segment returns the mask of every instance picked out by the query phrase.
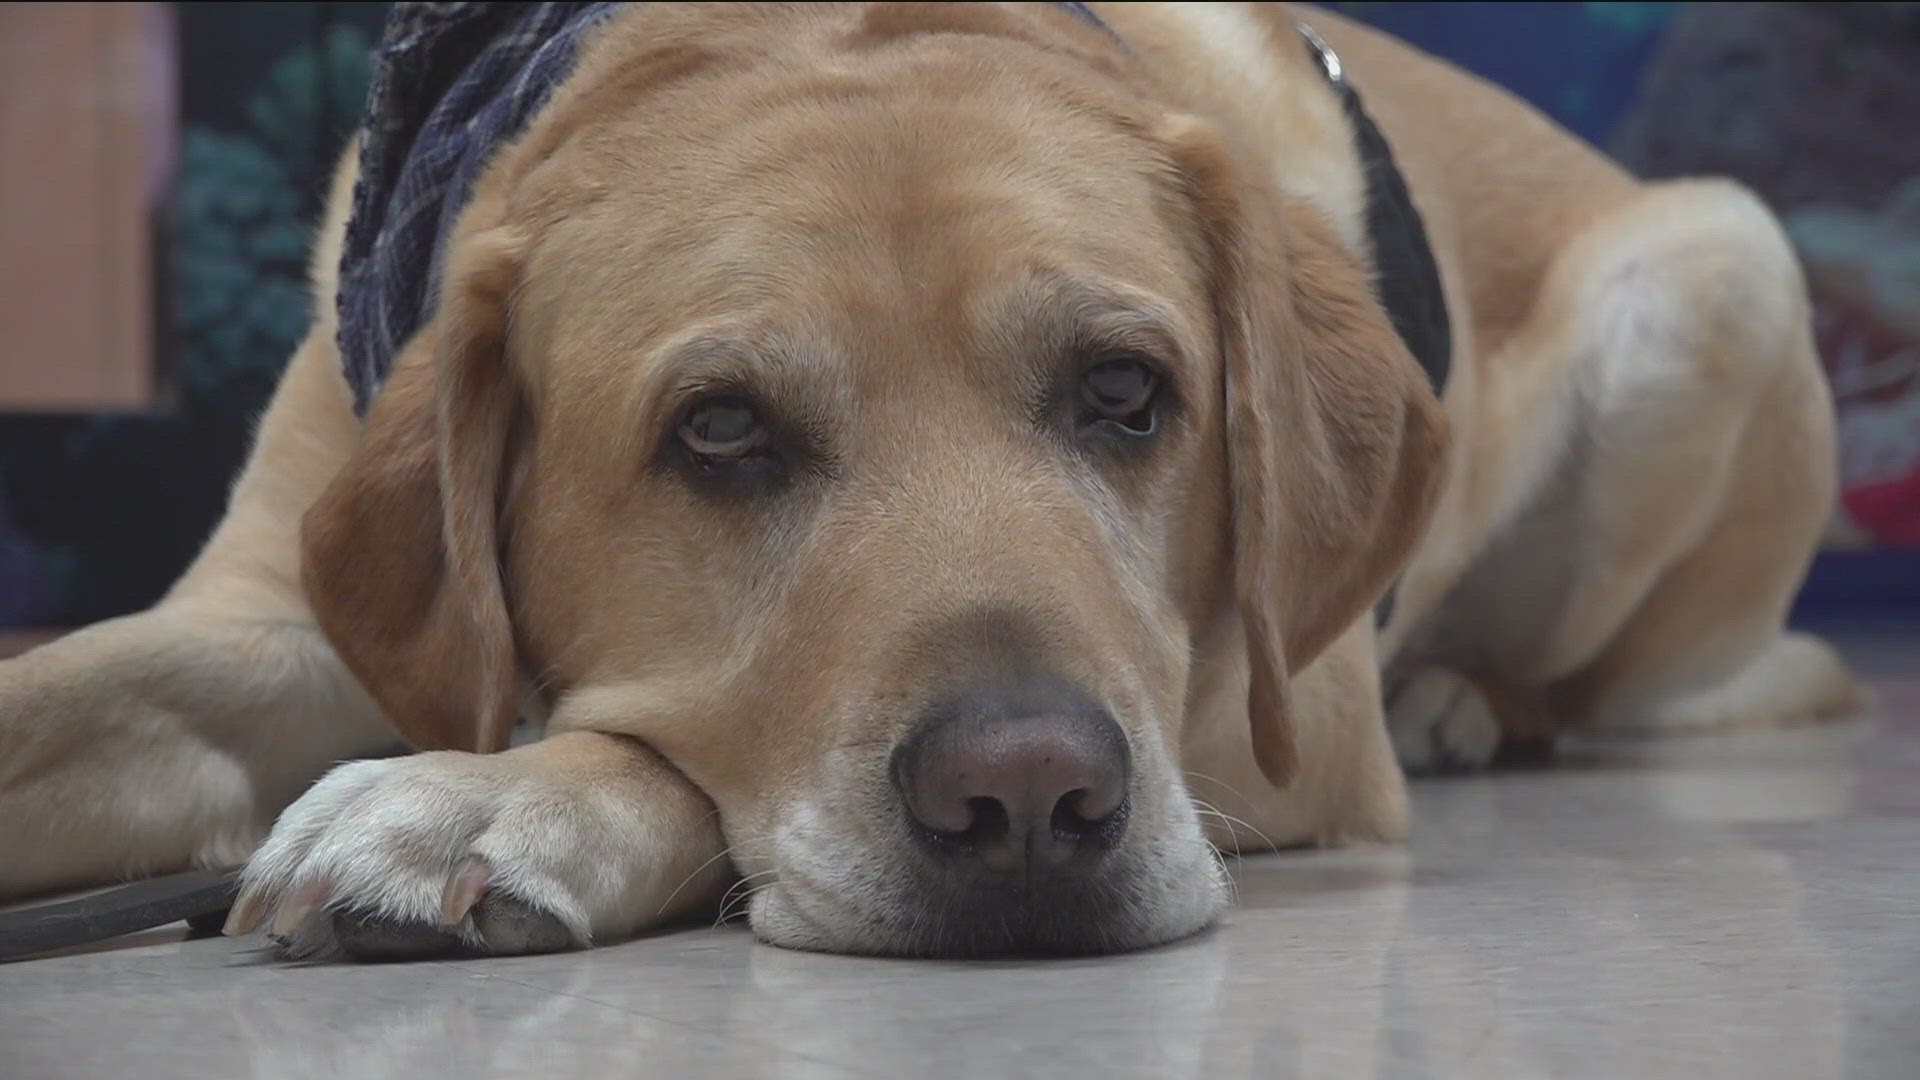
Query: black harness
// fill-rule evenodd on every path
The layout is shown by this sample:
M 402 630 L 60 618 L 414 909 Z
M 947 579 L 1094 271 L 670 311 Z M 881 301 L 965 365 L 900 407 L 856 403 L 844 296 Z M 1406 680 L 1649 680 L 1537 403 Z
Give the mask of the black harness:
M 1301 23 L 1298 27 L 1308 50 L 1338 94 L 1353 130 L 1366 184 L 1365 223 L 1376 271 L 1375 288 L 1394 328 L 1426 372 L 1436 393 L 1445 389 L 1451 365 L 1452 338 L 1450 320 L 1439 273 L 1424 225 L 1386 140 L 1363 107 L 1358 92 L 1347 79 L 1339 59 L 1314 30 Z
M 1374 264 L 1376 293 L 1398 335 L 1426 373 L 1436 395 L 1444 392 L 1451 367 L 1452 341 L 1450 320 L 1438 269 L 1423 222 L 1385 138 L 1365 110 L 1356 89 L 1348 81 L 1338 57 L 1311 27 L 1297 24 L 1308 50 L 1340 97 L 1353 131 L 1366 185 L 1365 219 Z M 1374 605 L 1375 627 L 1384 627 L 1393 612 L 1398 579 Z
M 1394 327 L 1428 375 L 1437 394 L 1445 387 L 1451 363 L 1450 322 L 1438 271 L 1424 226 L 1386 141 L 1364 109 L 1337 56 L 1315 32 L 1303 24 L 1298 27 L 1309 52 L 1339 96 L 1353 129 L 1366 183 L 1366 229 L 1374 263 L 1376 292 Z M 144 880 L 81 899 L 39 905 L 0 915 L 0 960 L 127 934 L 185 919 L 200 933 L 216 929 L 235 898 L 237 871 L 191 871 Z M 1112 33 L 1111 28 L 1083 2 L 1059 5 Z M 1384 624 L 1393 604 L 1391 588 L 1376 607 L 1376 622 Z

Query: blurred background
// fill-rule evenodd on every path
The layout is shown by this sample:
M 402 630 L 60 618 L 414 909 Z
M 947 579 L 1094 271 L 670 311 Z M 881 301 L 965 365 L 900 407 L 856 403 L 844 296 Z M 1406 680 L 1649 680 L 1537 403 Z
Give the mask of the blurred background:
M 355 124 L 387 4 L 213 2 L 165 4 L 0 3 L 0 533 L 0 656 L 57 631 L 148 606 L 187 564 L 219 515 L 255 418 L 307 320 L 302 258 L 330 162 Z M 1844 491 L 1828 539 L 1794 615 L 1801 622 L 1920 619 L 1920 3 L 1379 3 L 1328 4 L 1509 88 L 1645 177 L 1722 173 L 1747 183 L 1779 211 L 1805 264 L 1816 300 L 1816 331 L 1836 394 Z

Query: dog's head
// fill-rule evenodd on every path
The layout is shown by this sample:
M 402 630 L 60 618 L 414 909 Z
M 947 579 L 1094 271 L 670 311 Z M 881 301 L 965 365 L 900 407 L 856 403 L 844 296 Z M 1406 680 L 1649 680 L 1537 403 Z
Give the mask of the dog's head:
M 1056 11 L 911 4 L 781 12 L 662 11 L 610 28 L 532 130 L 490 168 L 452 239 L 438 309 L 371 410 L 364 446 L 307 520 L 307 582 L 320 618 L 349 664 L 416 746 L 499 749 L 526 685 L 555 724 L 632 734 L 654 747 L 715 801 L 738 869 L 754 879 L 753 927 L 778 944 L 852 951 L 957 954 L 1128 948 L 1184 936 L 1218 915 L 1226 888 L 1184 788 L 1177 758 L 1199 628 L 1237 616 L 1250 652 L 1250 751 L 1278 784 L 1294 773 L 1288 678 L 1364 611 L 1404 555 L 1425 513 L 1441 425 L 1432 395 L 1325 218 L 1242 167 L 1217 133 L 1155 104 L 1100 32 Z

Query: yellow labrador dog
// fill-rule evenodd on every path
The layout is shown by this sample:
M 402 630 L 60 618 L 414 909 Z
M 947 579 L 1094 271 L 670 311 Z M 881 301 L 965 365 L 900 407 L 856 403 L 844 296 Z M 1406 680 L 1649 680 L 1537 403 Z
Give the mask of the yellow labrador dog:
M 610 940 L 719 901 L 731 884 L 762 939 L 804 949 L 940 956 L 1126 949 L 1181 938 L 1220 917 L 1229 893 L 1215 848 L 1399 839 L 1407 826 L 1402 770 L 1485 764 L 1501 743 L 1576 727 L 1665 729 L 1797 720 L 1846 707 L 1853 689 L 1829 648 L 1782 626 L 1833 499 L 1833 438 L 1799 273 L 1779 228 L 1753 196 L 1724 181 L 1640 184 L 1505 93 L 1388 39 L 1315 10 L 1188 3 L 628 5 L 590 30 L 566 79 L 486 165 L 437 252 L 431 319 L 403 342 L 363 418 L 343 376 L 334 296 L 355 166 L 343 166 L 317 248 L 314 326 L 282 380 L 220 529 L 165 601 L 0 665 L 0 894 L 21 894 L 194 865 L 248 864 L 229 932 L 265 925 L 296 954 L 512 953 Z M 1392 311 L 1404 255 L 1431 287 L 1424 340 Z M 355 762 L 404 741 L 423 753 Z M 507 748 L 517 716 L 542 734 Z

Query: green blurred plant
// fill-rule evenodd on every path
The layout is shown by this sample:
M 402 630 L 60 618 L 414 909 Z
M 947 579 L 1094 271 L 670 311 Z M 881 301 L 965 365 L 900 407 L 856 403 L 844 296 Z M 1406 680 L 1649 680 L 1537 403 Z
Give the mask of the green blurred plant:
M 1588 2 L 1583 5 L 1584 12 L 1590 20 L 1617 32 L 1634 35 L 1663 26 L 1675 16 L 1677 4 L 1665 2 Z
M 254 376 L 272 379 L 306 328 L 309 304 L 305 260 L 312 226 L 309 178 L 327 176 L 331 163 L 320 156 L 337 153 L 358 117 L 371 70 L 371 40 L 358 26 L 334 26 L 316 43 L 298 47 L 273 64 L 244 100 L 247 130 L 232 133 L 198 121 L 186 127 L 172 212 L 172 283 L 180 378 L 186 394 L 212 394 L 235 378 Z

